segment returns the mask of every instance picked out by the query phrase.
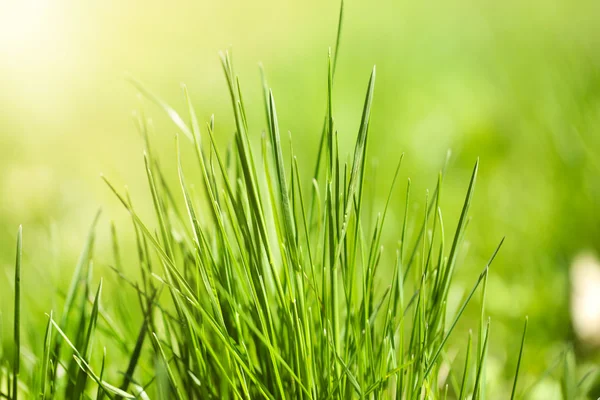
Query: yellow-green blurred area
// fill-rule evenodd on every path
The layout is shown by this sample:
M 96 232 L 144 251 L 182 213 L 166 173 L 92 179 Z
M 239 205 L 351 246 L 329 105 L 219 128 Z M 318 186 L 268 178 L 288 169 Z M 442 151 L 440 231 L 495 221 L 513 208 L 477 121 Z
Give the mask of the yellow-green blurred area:
M 476 157 L 482 162 L 456 287 L 469 289 L 503 235 L 507 240 L 491 270 L 487 301 L 492 322 L 491 365 L 510 366 L 515 359 L 525 314 L 530 316 L 530 328 L 524 362 L 527 377 L 539 375 L 555 360 L 566 342 L 575 340 L 569 313 L 569 266 L 578 253 L 600 251 L 600 3 L 593 1 L 377 1 L 347 0 L 334 89 L 334 115 L 343 150 L 350 152 L 357 132 L 368 76 L 374 63 L 378 69 L 368 157 L 372 172 L 367 178 L 376 198 L 375 209 L 382 208 L 399 154 L 406 153 L 387 224 L 387 250 L 392 258 L 403 215 L 406 178 L 411 177 L 414 231 L 420 220 L 428 188 L 431 194 L 448 149 L 453 150 L 442 194 L 446 236 L 451 238 Z M 1 0 L 0 7 L 0 287 L 5 334 L 10 332 L 9 320 L 15 234 L 19 224 L 24 224 L 24 324 L 45 324 L 44 312 L 59 303 L 96 208 L 103 207 L 99 251 L 108 249 L 109 220 L 116 221 L 125 250 L 133 240 L 126 213 L 99 177 L 101 172 L 119 187 L 128 186 L 134 203 L 151 222 L 151 202 L 144 173 L 141 141 L 132 118 L 132 110 L 142 110 L 154 120 L 153 142 L 169 178 L 177 183 L 174 134 L 178 131 L 159 108 L 139 97 L 124 76 L 132 75 L 186 116 L 180 83 L 186 82 L 199 116 L 206 122 L 215 113 L 216 134 L 224 147 L 230 142 L 234 128 L 229 98 L 217 51 L 231 49 L 246 103 L 250 132 L 257 144 L 265 124 L 258 63 L 263 64 L 277 103 L 281 129 L 292 133 L 294 149 L 309 187 L 325 110 L 328 48 L 334 46 L 339 3 L 332 1 L 97 1 Z M 192 156 L 183 161 L 191 179 L 200 175 Z M 477 328 L 477 318 L 465 321 L 456 337 L 462 341 L 468 327 Z M 110 253 L 98 258 L 98 271 L 111 262 Z M 579 359 L 593 358 L 593 351 L 586 347 Z

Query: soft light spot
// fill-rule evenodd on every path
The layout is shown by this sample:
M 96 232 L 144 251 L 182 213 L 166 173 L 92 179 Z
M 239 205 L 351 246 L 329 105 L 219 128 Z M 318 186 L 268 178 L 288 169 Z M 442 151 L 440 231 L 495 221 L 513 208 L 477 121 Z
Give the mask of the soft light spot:
M 571 316 L 575 332 L 580 340 L 594 346 L 600 346 L 600 262 L 597 257 L 589 253 L 582 253 L 574 259 L 570 269 L 571 287 Z

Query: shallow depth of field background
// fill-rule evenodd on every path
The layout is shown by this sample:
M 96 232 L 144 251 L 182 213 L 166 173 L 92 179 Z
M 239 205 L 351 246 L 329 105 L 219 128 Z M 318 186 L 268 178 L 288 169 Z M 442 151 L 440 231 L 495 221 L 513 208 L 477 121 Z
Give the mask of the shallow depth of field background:
M 578 343 L 569 317 L 569 267 L 578 255 L 600 251 L 600 3 L 592 1 L 478 1 L 424 2 L 347 0 L 334 95 L 334 113 L 345 151 L 350 151 L 357 131 L 370 68 L 377 63 L 377 77 L 369 153 L 372 174 L 368 177 L 377 210 L 382 207 L 399 153 L 406 153 L 386 232 L 387 251 L 392 256 L 403 213 L 406 178 L 413 182 L 411 211 L 420 222 L 427 188 L 432 190 L 448 149 L 453 151 L 442 195 L 447 238 L 453 233 L 473 163 L 480 156 L 480 171 L 455 298 L 472 285 L 499 240 L 506 235 L 505 244 L 491 271 L 487 303 L 492 325 L 489 375 L 507 378 L 512 372 L 524 316 L 529 314 L 530 326 L 524 363 L 525 382 L 531 382 L 558 358 L 566 343 L 575 343 L 581 364 L 594 359 L 594 349 Z M 256 140 L 265 126 L 258 63 L 263 63 L 277 102 L 282 131 L 291 131 L 295 149 L 307 180 L 313 167 L 325 106 L 328 46 L 334 46 L 338 1 L 214 1 L 158 2 L 6 0 L 0 2 L 0 303 L 2 340 L 10 340 L 14 239 L 18 224 L 24 224 L 24 332 L 45 325 L 44 313 L 59 305 L 89 224 L 98 206 L 104 209 L 95 275 L 109 275 L 109 221 L 115 220 L 125 249 L 132 240 L 126 214 L 98 176 L 103 173 L 119 186 L 128 185 L 135 204 L 152 221 L 139 137 L 130 114 L 141 109 L 155 121 L 153 139 L 167 173 L 176 184 L 174 126 L 157 107 L 136 97 L 136 92 L 123 78 L 129 73 L 186 115 L 179 83 L 187 83 L 199 114 L 205 121 L 214 113 L 218 138 L 225 147 L 233 132 L 232 113 L 217 51 L 231 48 L 248 110 L 250 131 Z M 457 345 L 464 347 L 466 329 L 478 326 L 474 310 L 455 335 Z M 558 389 L 558 383 L 549 376 L 538 391 Z M 190 155 L 185 163 L 190 178 L 199 173 Z

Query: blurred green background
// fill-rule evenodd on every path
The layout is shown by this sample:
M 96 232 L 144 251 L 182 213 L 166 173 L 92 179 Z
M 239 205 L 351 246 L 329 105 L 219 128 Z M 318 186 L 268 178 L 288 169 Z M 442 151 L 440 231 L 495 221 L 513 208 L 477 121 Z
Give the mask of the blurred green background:
M 479 155 L 481 162 L 466 252 L 457 284 L 469 287 L 502 236 L 507 238 L 489 280 L 488 309 L 492 318 L 491 371 L 511 375 L 525 314 L 531 318 L 524 366 L 529 383 L 555 361 L 565 344 L 575 340 L 569 314 L 569 266 L 578 253 L 600 251 L 600 3 L 596 1 L 482 1 L 419 2 L 347 0 L 334 95 L 334 115 L 346 149 L 350 151 L 358 126 L 368 75 L 373 64 L 378 65 L 369 157 L 375 165 L 370 181 L 380 208 L 400 152 L 407 153 L 388 225 L 388 246 L 394 245 L 403 211 L 405 179 L 413 179 L 413 210 L 422 209 L 426 188 L 432 190 L 448 149 L 453 149 L 443 194 L 447 235 L 453 231 L 474 161 Z M 175 180 L 174 137 L 176 129 L 162 112 L 150 103 L 139 99 L 124 77 L 128 72 L 185 114 L 180 82 L 186 82 L 203 121 L 215 114 L 218 137 L 226 144 L 233 130 L 229 99 L 217 52 L 231 47 L 248 109 L 251 133 L 257 139 L 265 126 L 258 63 L 263 64 L 277 100 L 281 128 L 292 132 L 295 147 L 307 178 L 313 167 L 325 106 L 328 47 L 334 45 L 339 3 L 335 1 L 120 1 L 2 0 L 0 10 L 0 288 L 10 287 L 14 252 L 14 239 L 18 224 L 24 224 L 26 268 L 23 281 L 31 291 L 23 300 L 30 311 L 23 323 L 44 323 L 43 313 L 59 301 L 96 208 L 104 209 L 101 246 L 108 247 L 108 220 L 125 221 L 127 216 L 99 178 L 101 171 L 119 185 L 127 184 L 138 207 L 149 209 L 139 137 L 131 117 L 132 110 L 142 108 L 153 118 L 165 168 Z M 5 333 L 9 333 L 10 289 L 0 291 Z M 594 358 L 593 348 L 578 351 L 582 363 Z M 121 238 L 128 240 L 127 224 L 123 224 Z M 546 388 L 556 388 L 557 383 L 547 377 Z

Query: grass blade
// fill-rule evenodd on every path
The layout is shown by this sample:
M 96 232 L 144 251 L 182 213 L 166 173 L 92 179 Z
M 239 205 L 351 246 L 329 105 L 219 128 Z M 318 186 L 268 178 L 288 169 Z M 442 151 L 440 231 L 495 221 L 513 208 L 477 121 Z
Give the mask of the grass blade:
M 43 352 L 42 365 L 40 373 L 40 396 L 42 399 L 46 399 L 47 387 L 47 383 L 49 375 L 50 361 L 50 357 L 52 338 L 52 328 L 53 312 L 51 311 L 49 316 L 45 334 L 44 345 Z
M 21 314 L 21 277 L 22 255 L 22 226 L 19 226 L 17 237 L 15 272 L 15 284 L 14 307 L 14 333 L 15 351 L 13 368 L 12 387 L 12 400 L 18 400 L 18 387 L 20 368 L 21 344 L 20 326 Z
M 484 379 L 482 372 L 484 369 L 488 346 L 488 341 L 490 332 L 489 328 L 490 324 L 489 318 L 485 330 L 483 345 L 481 347 L 481 354 L 478 363 L 478 367 L 474 390 L 473 392 L 472 399 L 477 400 L 478 398 L 480 388 Z
M 463 377 L 459 394 L 458 399 L 464 399 L 464 396 L 468 379 L 470 357 L 472 345 L 472 331 L 469 331 L 469 334 L 467 346 L 467 350 L 465 360 L 465 364 L 463 372 Z
M 487 274 L 490 266 L 496 256 L 502 245 L 505 239 L 502 239 L 498 246 L 491 257 L 468 296 L 461 306 L 450 327 L 441 342 L 433 356 L 429 361 L 429 364 L 423 377 L 424 380 L 428 376 L 435 364 L 444 346 L 463 313 L 466 307 L 469 303 L 479 285 L 483 280 Z
M 83 344 L 83 351 L 82 358 L 89 363 L 91 358 L 94 338 L 98 316 L 100 295 L 102 291 L 102 279 L 100 281 L 94 300 L 91 314 L 88 321 L 87 332 Z M 80 398 L 84 393 L 88 375 L 83 369 L 78 375 L 74 393 L 75 398 Z
M 374 65 L 369 81 L 363 109 L 360 126 L 355 148 L 354 157 L 347 194 L 346 204 L 344 208 L 344 213 L 341 232 L 337 248 L 335 252 L 335 263 L 338 260 L 342 249 L 341 244 L 346 234 L 351 213 L 354 203 L 354 197 L 358 188 L 361 184 L 363 163 L 366 155 L 366 149 L 368 132 L 374 89 L 376 73 L 376 69 Z
M 516 369 L 513 386 L 510 399 L 514 400 L 516 391 L 518 378 L 522 359 L 527 330 L 528 322 L 528 317 L 526 317 L 525 320 L 523 332 L 521 342 L 518 359 Z

